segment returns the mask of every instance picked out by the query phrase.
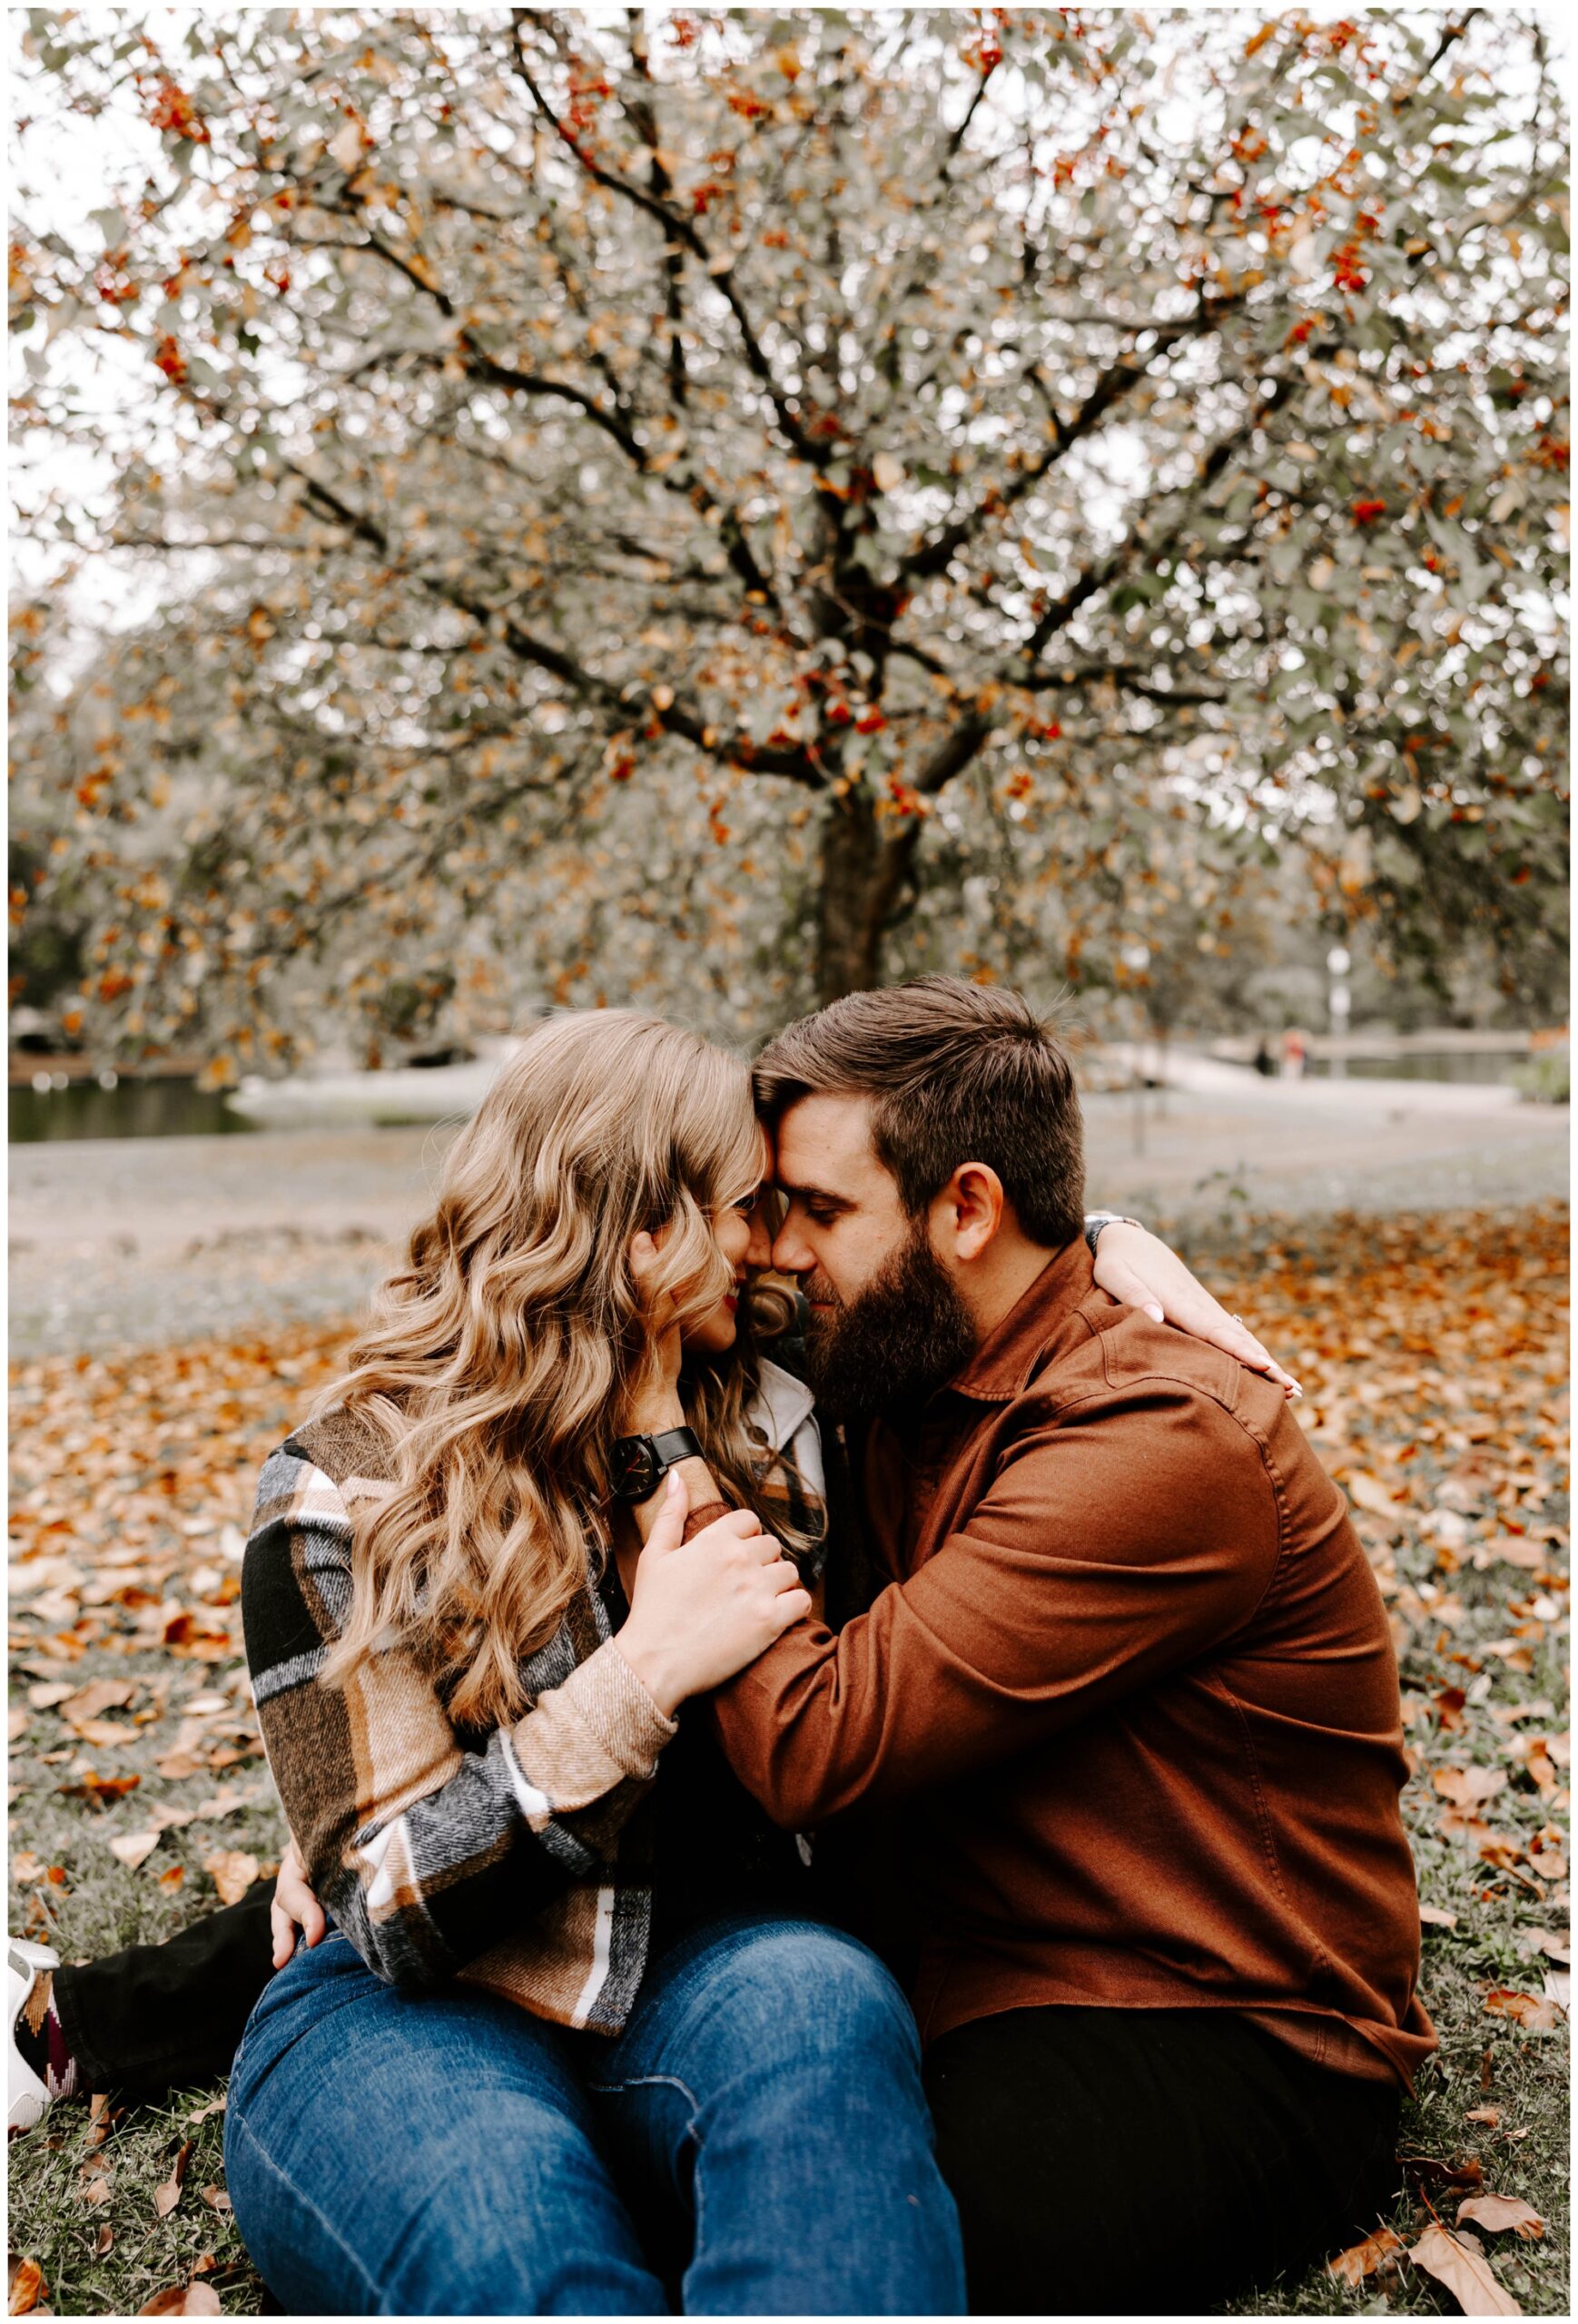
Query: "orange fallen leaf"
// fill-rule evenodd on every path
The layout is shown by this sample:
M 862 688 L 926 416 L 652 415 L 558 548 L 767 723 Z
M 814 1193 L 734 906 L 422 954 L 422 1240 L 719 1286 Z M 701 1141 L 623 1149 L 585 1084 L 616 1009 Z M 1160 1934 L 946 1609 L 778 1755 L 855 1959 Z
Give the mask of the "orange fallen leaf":
M 142 2316 L 159 2316 L 182 2314 L 219 2315 L 222 2312 L 219 2298 L 209 2284 L 194 2281 L 183 2286 L 172 2286 L 158 2293 L 136 2312 Z
M 168 2217 L 179 2202 L 182 2186 L 192 2150 L 192 2142 L 189 2140 L 182 2142 L 174 2159 L 170 2177 L 154 2190 L 154 2206 L 159 2218 Z
M 163 1891 L 173 1892 L 180 1887 L 185 1876 L 185 1867 L 178 1864 L 161 1873 L 158 1876 L 157 1884 Z
M 1490 2233 L 1514 2232 L 1521 2240 L 1534 2240 L 1543 2236 L 1546 2228 L 1543 2219 L 1521 2199 L 1488 2193 L 1468 2198 L 1457 2210 L 1457 2224 L 1471 2224 Z
M 1433 2223 L 1406 2255 L 1413 2264 L 1437 2280 L 1457 2301 L 1463 2314 L 1474 2316 L 1522 2314 L 1521 2307 L 1501 2286 L 1486 2260 L 1441 2226 Z
M 1364 2279 L 1384 2264 L 1391 2255 L 1404 2249 L 1401 2238 L 1389 2229 L 1382 2227 L 1357 2244 L 1347 2249 L 1327 2263 L 1328 2274 L 1352 2288 L 1359 2285 Z
M 1422 1925 L 1427 1927 L 1436 1927 L 1448 1930 L 1457 1927 L 1458 1915 L 1454 1912 L 1422 1903 L 1419 1907 L 1419 1915 Z
M 1484 2005 L 1486 2014 L 1506 2017 L 1520 2024 L 1529 2033 L 1546 2034 L 1558 2031 L 1563 2023 L 1563 2014 L 1554 2002 L 1515 1990 L 1497 1988 L 1487 1994 Z
M 1504 1770 L 1479 1766 L 1460 1768 L 1448 1767 L 1435 1770 L 1432 1777 L 1433 1788 L 1442 1797 L 1459 1807 L 1466 1809 L 1481 1807 L 1495 1797 L 1506 1787 L 1507 1777 Z
M 231 2200 L 227 2192 L 216 2184 L 210 2184 L 201 2190 L 201 2200 L 217 2213 L 229 2213 L 232 2208 Z
M 114 2240 L 113 2231 L 107 2223 L 101 2224 L 98 2230 L 94 2247 L 95 2257 L 102 2258 L 106 2256 L 113 2247 Z
M 260 1876 L 259 1858 L 249 1853 L 232 1850 L 220 1852 L 204 1859 L 202 1867 L 213 1880 L 222 1903 L 227 1905 L 238 1903 Z
M 12 2253 L 8 2261 L 8 2313 L 18 2315 L 33 2312 L 48 2290 L 37 2263 Z
M 1465 2117 L 1465 2121 L 1475 2122 L 1489 2127 L 1498 2127 L 1502 2118 L 1502 2109 L 1495 2105 L 1486 2105 L 1468 2111 Z

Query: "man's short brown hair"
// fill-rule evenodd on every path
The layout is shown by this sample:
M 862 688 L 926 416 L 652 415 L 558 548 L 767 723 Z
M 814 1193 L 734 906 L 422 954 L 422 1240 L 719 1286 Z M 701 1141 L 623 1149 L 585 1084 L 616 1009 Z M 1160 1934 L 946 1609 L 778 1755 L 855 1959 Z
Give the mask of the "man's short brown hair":
M 1081 1232 L 1083 1200 L 1082 1123 L 1070 1064 L 1050 1028 L 1019 993 L 934 974 L 895 988 L 851 994 L 787 1028 L 769 1044 L 754 1068 L 757 1109 L 771 1127 L 797 1101 L 811 1095 L 860 1096 L 870 1099 L 875 1155 L 895 1179 L 907 1214 L 918 1217 L 962 1162 L 976 1161 L 995 1170 L 1022 1232 L 1036 1244 L 1057 1248 Z

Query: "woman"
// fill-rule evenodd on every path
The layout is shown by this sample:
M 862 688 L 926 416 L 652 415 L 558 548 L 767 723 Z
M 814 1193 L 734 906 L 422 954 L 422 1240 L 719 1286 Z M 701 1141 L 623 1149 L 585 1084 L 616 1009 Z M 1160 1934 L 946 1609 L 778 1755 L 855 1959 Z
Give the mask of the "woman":
M 932 2167 L 907 2013 L 873 1956 L 807 1917 L 800 1853 L 765 1827 L 677 1706 L 741 1668 L 810 1602 L 762 1516 L 814 1577 L 821 1555 L 820 1458 L 806 1392 L 757 1354 L 735 1305 L 748 1270 L 768 1257 L 757 1196 L 764 1153 L 743 1067 L 672 1027 L 612 1013 L 552 1020 L 528 1045 L 451 1152 L 438 1207 L 383 1295 L 337 1399 L 269 1463 L 245 1574 L 244 1616 L 265 1738 L 291 1825 L 338 1928 L 269 1987 L 236 2061 L 227 2150 L 233 2201 L 265 2276 L 294 2306 L 650 2310 L 673 2283 L 692 2312 L 950 2308 L 961 2302 L 951 2208 Z M 613 1443 L 687 1423 L 741 1508 L 681 1541 L 678 1507 L 616 1500 Z M 754 1303 L 782 1326 L 788 1301 Z
M 622 1011 L 550 1019 L 524 1045 L 448 1156 L 438 1205 L 380 1297 L 340 1386 L 266 1466 L 243 1571 L 243 1615 L 260 1721 L 288 1821 L 336 1932 L 275 1977 L 249 2023 L 232 2073 L 225 2147 L 229 2186 L 241 2230 L 272 2290 L 297 2309 L 652 2314 L 677 2293 L 687 2313 L 954 2311 L 964 2302 L 953 2208 L 935 2169 L 908 2009 L 876 1957 L 796 1907 L 794 1843 L 774 1846 L 700 1732 L 678 1741 L 679 1706 L 740 1669 L 814 1602 L 785 1542 L 814 1579 L 823 1530 L 809 1399 L 749 1354 L 729 1364 L 765 1160 L 744 1066 L 686 1032 Z M 685 1541 L 683 1483 L 637 1504 L 621 1492 L 620 1447 L 685 1424 L 735 1499 Z

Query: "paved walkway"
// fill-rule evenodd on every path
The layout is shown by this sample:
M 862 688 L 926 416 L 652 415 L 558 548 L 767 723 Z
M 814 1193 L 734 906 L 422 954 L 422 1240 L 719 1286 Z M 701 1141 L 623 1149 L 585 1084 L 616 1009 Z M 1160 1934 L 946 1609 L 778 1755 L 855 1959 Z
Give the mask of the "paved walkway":
M 451 1129 L 275 1131 L 226 1137 L 96 1140 L 20 1146 L 10 1149 L 11 1349 L 16 1356 L 246 1332 L 273 1319 L 327 1319 L 355 1313 L 425 1198 Z M 1251 1213 L 1511 1206 L 1562 1195 L 1568 1186 L 1567 1111 L 1512 1102 L 1506 1094 L 1479 1086 L 1349 1080 L 1282 1084 L 1198 1059 L 1188 1088 L 1088 1099 L 1088 1184 L 1092 1203 L 1129 1209 L 1188 1236 L 1225 1229 Z

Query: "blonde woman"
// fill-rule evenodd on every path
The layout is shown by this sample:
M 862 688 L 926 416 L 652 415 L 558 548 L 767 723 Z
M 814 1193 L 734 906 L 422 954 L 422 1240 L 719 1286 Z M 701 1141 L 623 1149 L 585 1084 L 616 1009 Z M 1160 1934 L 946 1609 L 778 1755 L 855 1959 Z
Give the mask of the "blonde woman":
M 705 1730 L 680 1733 L 681 1705 L 741 1669 L 808 1608 L 822 1553 L 821 1470 L 808 1393 L 754 1351 L 742 1302 L 749 1265 L 767 1256 L 759 1210 L 765 1156 L 745 1066 L 683 1030 L 623 1011 L 552 1019 L 527 1041 L 449 1153 L 438 1203 L 380 1295 L 340 1385 L 266 1465 L 242 1577 L 247 1645 L 264 1740 L 293 1835 L 334 1932 L 273 1978 L 247 2025 L 231 2083 L 225 2162 L 238 2223 L 272 2292 L 295 2312 L 640 2313 L 949 2312 L 964 2305 L 955 2213 L 935 2167 L 908 2005 L 874 1955 L 804 1912 L 800 1854 L 735 1787 Z M 735 1497 L 685 1523 L 685 1454 Z M 667 1456 L 680 1464 L 656 1494 L 649 1471 Z

